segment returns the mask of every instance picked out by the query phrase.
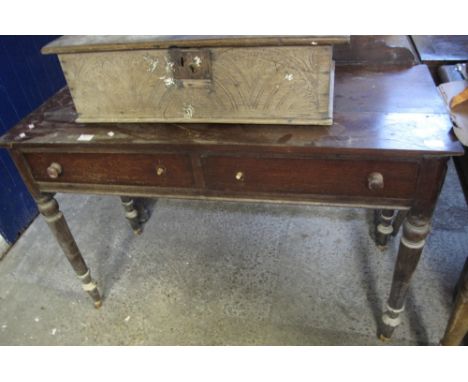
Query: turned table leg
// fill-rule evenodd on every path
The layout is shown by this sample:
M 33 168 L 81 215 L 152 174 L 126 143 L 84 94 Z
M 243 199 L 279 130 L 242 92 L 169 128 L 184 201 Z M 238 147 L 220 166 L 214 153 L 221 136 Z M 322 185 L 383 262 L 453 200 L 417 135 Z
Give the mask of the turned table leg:
M 467 259 L 459 281 L 457 285 L 457 292 L 454 306 L 446 328 L 444 336 L 441 341 L 441 345 L 460 345 L 465 337 L 468 333 L 468 257 Z
M 393 231 L 393 227 L 392 224 L 395 212 L 394 210 L 380 210 L 378 216 L 378 220 L 376 228 L 376 243 L 378 247 L 384 248 L 387 244 L 389 238 Z
M 125 210 L 125 215 L 129 222 L 131 226 L 133 231 L 136 235 L 140 235 L 142 232 L 142 227 L 138 211 L 135 207 L 133 198 L 126 196 L 121 196 L 121 201 L 123 206 Z
M 102 305 L 101 297 L 96 284 L 91 277 L 90 272 L 79 250 L 66 221 L 62 213 L 59 209 L 58 202 L 54 199 L 53 194 L 41 194 L 35 198 L 40 212 L 49 226 L 52 232 L 81 282 L 83 288 L 89 295 L 93 299 L 95 307 L 98 308 Z
M 379 338 L 383 340 L 388 340 L 392 335 L 394 330 L 400 323 L 400 315 L 404 310 L 404 304 L 409 287 L 411 278 L 416 268 L 425 244 L 425 239 L 429 232 L 430 227 L 429 222 L 429 218 L 424 218 L 415 214 L 410 211 L 403 225 L 403 232 L 395 267 L 390 295 L 382 319 L 382 323 L 379 334 Z
M 407 211 L 403 210 L 399 210 L 397 213 L 395 218 L 393 222 L 393 229 L 392 236 L 397 236 L 403 223 L 406 218 L 407 214 Z

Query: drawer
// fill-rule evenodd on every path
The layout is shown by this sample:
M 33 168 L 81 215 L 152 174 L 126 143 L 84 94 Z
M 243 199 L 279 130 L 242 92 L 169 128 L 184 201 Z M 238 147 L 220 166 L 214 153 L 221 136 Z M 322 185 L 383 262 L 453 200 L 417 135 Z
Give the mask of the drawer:
M 209 189 L 228 192 L 314 194 L 318 195 L 357 196 L 372 196 L 394 198 L 410 198 L 415 190 L 418 172 L 418 162 L 406 162 L 371 160 L 327 159 L 277 158 L 243 158 L 223 156 L 207 156 L 202 159 L 206 184 Z
M 26 153 L 25 157 L 29 164 L 33 177 L 38 181 L 68 183 L 135 185 L 170 187 L 192 187 L 194 183 L 189 155 L 169 154 L 132 154 L 90 153 Z

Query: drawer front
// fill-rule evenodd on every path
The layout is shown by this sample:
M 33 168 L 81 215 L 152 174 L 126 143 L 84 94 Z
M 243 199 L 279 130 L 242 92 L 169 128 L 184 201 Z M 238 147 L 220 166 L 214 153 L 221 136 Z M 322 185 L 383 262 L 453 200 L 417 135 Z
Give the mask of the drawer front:
M 70 183 L 108 184 L 157 186 L 166 187 L 192 187 L 194 183 L 191 166 L 191 161 L 189 155 L 167 154 L 114 154 L 104 153 L 100 154 L 92 153 L 26 153 L 25 157 L 29 164 L 33 177 L 38 181 Z
M 230 192 L 248 192 L 306 194 L 347 196 L 371 196 L 406 199 L 412 196 L 415 190 L 418 171 L 418 163 L 408 162 L 337 159 L 302 159 L 280 158 L 243 158 L 220 156 L 209 156 L 202 159 L 205 176 L 205 181 L 209 189 Z

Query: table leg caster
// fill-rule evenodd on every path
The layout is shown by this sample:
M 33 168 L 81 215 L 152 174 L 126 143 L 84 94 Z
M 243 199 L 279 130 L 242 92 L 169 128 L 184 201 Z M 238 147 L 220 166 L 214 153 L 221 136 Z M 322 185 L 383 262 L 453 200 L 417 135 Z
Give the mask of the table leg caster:
M 121 196 L 121 201 L 123 206 L 125 210 L 125 215 L 129 222 L 134 234 L 138 236 L 142 234 L 143 230 L 138 210 L 134 207 L 134 199 L 130 197 L 126 196 Z
M 394 216 L 395 210 L 380 210 L 378 213 L 376 229 L 375 236 L 376 240 L 376 244 L 379 249 L 382 250 L 386 249 L 387 245 L 388 245 L 388 241 L 393 232 L 393 226 L 392 224 Z

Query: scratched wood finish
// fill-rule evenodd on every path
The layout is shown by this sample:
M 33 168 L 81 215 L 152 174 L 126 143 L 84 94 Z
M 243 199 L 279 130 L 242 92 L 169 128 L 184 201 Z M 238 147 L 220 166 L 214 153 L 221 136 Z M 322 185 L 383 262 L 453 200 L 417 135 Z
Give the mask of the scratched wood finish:
M 133 151 L 135 146 L 141 151 L 177 149 L 186 151 L 195 145 L 201 149 L 212 151 L 235 152 L 241 149 L 282 153 L 310 154 L 311 152 L 385 156 L 390 157 L 419 157 L 423 155 L 462 155 L 463 151 L 455 136 L 450 133 L 452 126 L 444 104 L 433 83 L 426 65 L 418 65 L 410 68 L 379 66 L 365 68 L 357 66 L 339 67 L 336 74 L 334 122 L 332 126 L 310 126 L 218 124 L 141 124 L 95 123 L 91 124 L 75 123 L 76 113 L 67 89 L 63 90 L 5 134 L 0 140 L 0 147 L 36 148 L 41 151 L 46 147 L 53 149 L 62 148 L 62 152 L 73 151 Z M 77 141 L 82 134 L 92 135 L 93 139 L 88 142 Z M 28 127 L 32 122 L 34 129 Z
M 92 35 L 63 36 L 43 47 L 42 53 L 46 54 L 83 53 L 99 51 L 114 51 L 142 49 L 165 49 L 175 47 L 183 48 L 196 47 L 233 47 L 286 46 L 305 46 L 328 45 L 343 44 L 349 42 L 349 36 L 331 36 L 323 35 L 319 36 L 295 35 L 286 36 L 238 35 L 230 35 L 226 36 L 214 35 L 108 35 L 101 36 Z
M 62 173 L 58 176 L 57 181 L 72 183 L 138 185 L 170 187 L 188 187 L 193 186 L 193 178 L 190 159 L 187 155 L 159 154 L 148 155 L 135 153 L 126 155 L 121 154 L 88 153 L 79 155 L 63 153 L 29 153 L 24 155 L 30 166 L 33 177 L 39 181 L 52 181 L 47 172 L 47 168 L 53 163 L 59 163 L 62 168 Z M 163 173 L 158 174 L 158 169 L 162 169 Z
M 174 52 L 170 50 L 134 50 L 114 52 L 98 52 L 83 54 L 65 54 L 59 56 L 78 114 L 78 122 L 190 122 L 310 124 L 332 124 L 333 63 L 331 57 L 331 46 L 309 47 L 212 48 L 206 53 L 196 49 L 194 53 L 187 49 L 184 54 L 204 58 L 197 63 L 203 67 L 207 61 L 211 61 L 207 74 L 204 78 L 177 78 L 176 72 L 193 63 L 174 60 Z
M 424 248 L 427 236 L 430 230 L 430 223 L 446 174 L 448 158 L 423 158 L 421 161 L 416 191 L 414 195 L 412 204 L 403 224 L 403 232 L 401 237 L 399 250 L 395 266 L 390 295 L 387 301 L 386 310 L 383 315 L 382 324 L 379 329 L 379 337 L 383 340 L 389 339 L 400 322 L 400 316 L 404 309 L 407 295 L 412 277 L 415 271 Z
M 342 160 L 330 158 L 322 159 L 288 158 L 251 158 L 244 156 L 240 158 L 221 156 L 208 156 L 202 160 L 206 183 L 208 188 L 214 190 L 234 192 L 248 192 L 314 194 L 357 196 L 364 196 L 380 198 L 384 197 L 410 199 L 415 189 L 414 179 L 417 177 L 418 163 L 374 160 L 367 160 L 348 158 Z M 378 172 L 383 175 L 385 182 L 385 188 L 378 190 L 370 190 L 368 182 L 369 175 L 374 172 Z
M 272 157 L 259 157 L 258 153 L 247 152 L 239 153 L 235 156 L 217 156 L 200 154 L 195 151 L 192 155 L 201 165 L 198 184 L 194 182 L 196 169 L 192 168 L 188 155 L 154 153 L 150 155 L 131 153 L 127 154 L 95 153 L 25 153 L 25 157 L 30 167 L 32 175 L 36 181 L 74 184 L 133 185 L 178 188 L 192 188 L 194 192 L 226 194 L 249 192 L 253 194 L 258 193 L 265 195 L 286 193 L 290 194 L 342 196 L 353 197 L 370 197 L 378 199 L 410 199 L 415 191 L 414 180 L 417 176 L 419 166 L 417 161 L 365 160 L 354 158 L 337 159 L 328 157 L 316 158 Z M 369 175 L 375 172 L 382 174 L 385 184 L 383 189 L 369 189 Z M 63 171 L 56 179 L 51 179 L 47 173 L 47 168 L 53 163 L 58 163 Z M 160 174 L 157 169 L 164 169 Z
M 96 284 L 92 278 L 88 267 L 80 252 L 63 214 L 59 209 L 59 206 L 53 194 L 41 194 L 35 197 L 40 213 L 42 214 L 52 233 L 56 238 L 64 254 L 71 265 L 77 276 L 83 284 L 83 288 L 89 295 L 93 299 L 95 307 L 98 308 L 102 305 L 101 297 Z

